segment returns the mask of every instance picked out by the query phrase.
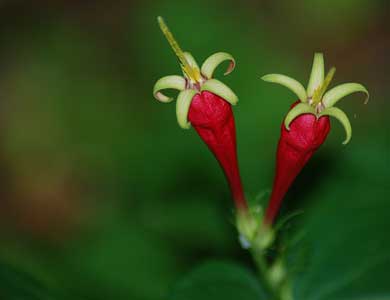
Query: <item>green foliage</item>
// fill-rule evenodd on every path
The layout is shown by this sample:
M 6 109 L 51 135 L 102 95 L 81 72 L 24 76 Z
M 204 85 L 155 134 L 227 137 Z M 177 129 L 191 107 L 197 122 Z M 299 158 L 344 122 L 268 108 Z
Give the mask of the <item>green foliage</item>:
M 170 300 L 195 300 L 199 299 L 210 300 L 218 299 L 231 300 L 239 299 L 246 300 L 258 300 L 265 299 L 264 294 L 258 280 L 252 272 L 236 264 L 229 262 L 224 262 L 215 261 L 205 263 L 198 267 L 180 281 L 175 287 L 170 297 L 167 298 Z
M 295 280 L 297 299 L 319 300 L 326 299 L 385 299 L 390 298 L 389 280 L 390 268 L 390 241 L 386 230 L 390 225 L 388 214 L 390 206 L 387 196 L 390 190 L 380 186 L 367 186 L 363 183 L 359 184 L 348 181 L 338 181 L 345 189 L 330 189 L 320 188 L 316 199 L 319 203 L 316 208 L 311 211 L 308 222 L 303 224 L 308 232 L 304 242 L 309 248 L 306 266 Z M 306 247 L 301 243 L 298 252 Z M 340 201 L 340 199 L 347 199 L 347 201 Z
M 1 298 L 9 300 L 21 300 L 25 299 L 34 300 L 59 300 L 63 298 L 56 294 L 42 281 L 37 278 L 32 274 L 14 266 L 2 262 L 0 265 L 0 284 Z
M 102 228 L 90 243 L 86 243 L 82 248 L 76 249 L 69 261 L 72 273 L 81 280 L 84 278 L 82 282 L 74 282 L 77 290 L 87 298 L 92 296 L 97 299 L 106 299 L 110 297 L 117 299 L 162 299 L 166 292 L 166 287 L 170 285 L 179 272 L 175 268 L 175 262 L 170 248 L 162 241 L 141 230 L 137 230 L 134 226 L 123 226 Z
M 390 242 L 386 228 L 390 227 L 389 211 L 390 205 L 388 198 L 390 189 L 379 180 L 352 175 L 351 170 L 358 170 L 369 173 L 372 166 L 376 166 L 376 177 L 387 174 L 386 160 L 383 145 L 378 141 L 375 146 L 370 146 L 372 140 L 380 140 L 374 136 L 361 142 L 362 147 L 352 147 L 333 164 L 325 169 L 325 163 L 328 149 L 321 151 L 308 166 L 299 178 L 289 196 L 286 204 L 292 211 L 296 207 L 306 207 L 305 212 L 295 217 L 281 229 L 281 249 L 274 248 L 269 254 L 280 251 L 287 259 L 287 269 L 294 293 L 294 299 L 321 300 L 343 300 L 362 299 L 373 300 L 390 298 L 388 282 L 390 271 Z M 202 288 L 198 288 L 199 278 L 190 274 L 183 281 L 185 296 L 192 294 L 199 296 L 196 291 L 203 291 L 214 288 L 215 299 L 225 299 L 224 288 L 206 280 L 202 281 Z M 303 185 L 313 185 L 304 194 L 295 192 Z M 317 172 L 318 164 L 322 165 L 323 173 L 317 174 L 318 180 L 312 177 L 313 172 Z M 368 158 L 371 164 L 367 164 L 362 155 Z M 204 274 L 203 278 L 210 278 Z
M 216 51 L 228 51 L 237 61 L 237 69 L 223 80 L 239 95 L 240 102 L 235 108 L 239 157 L 243 180 L 248 197 L 271 186 L 276 145 L 282 120 L 294 98 L 289 92 L 261 83 L 260 76 L 272 70 L 285 71 L 303 81 L 309 70 L 312 51 L 324 50 L 344 74 L 354 74 L 354 81 L 364 81 L 373 93 L 372 101 L 366 106 L 353 101 L 341 103 L 351 118 L 354 136 L 347 148 L 340 147 L 343 130 L 335 124 L 326 144 L 312 160 L 294 185 L 285 202 L 286 212 L 305 209 L 305 214 L 294 218 L 299 223 L 290 230 L 287 225 L 283 230 L 291 243 L 287 268 L 291 272 L 296 300 L 372 300 L 389 298 L 389 221 L 388 110 L 386 79 L 379 71 L 377 62 L 384 64 L 383 55 L 373 55 L 368 44 L 385 45 L 380 33 L 387 23 L 380 18 L 380 1 L 359 0 L 358 8 L 350 1 L 316 1 L 321 9 L 310 1 L 292 2 L 291 7 L 282 1 L 245 1 L 245 5 L 227 1 L 173 1 L 109 2 L 110 7 L 76 4 L 71 1 L 59 1 L 68 9 L 49 10 L 46 16 L 41 1 L 26 9 L 21 1 L 15 1 L 14 10 L 4 10 L 0 35 L 6 43 L 2 43 L 1 104 L 1 180 L 0 298 L 7 300 L 109 299 L 154 300 L 166 299 L 170 290 L 173 299 L 224 299 L 265 299 L 257 276 L 243 266 L 253 265 L 238 243 L 227 187 L 217 163 L 192 130 L 184 132 L 177 127 L 173 106 L 158 104 L 151 92 L 154 83 L 161 75 L 178 73 L 178 63 L 156 25 L 156 15 L 164 15 L 183 48 L 193 53 L 200 61 Z M 234 258 L 235 264 L 215 262 L 203 265 L 180 280 L 186 270 L 207 258 Z M 329 31 L 329 15 L 336 20 Z

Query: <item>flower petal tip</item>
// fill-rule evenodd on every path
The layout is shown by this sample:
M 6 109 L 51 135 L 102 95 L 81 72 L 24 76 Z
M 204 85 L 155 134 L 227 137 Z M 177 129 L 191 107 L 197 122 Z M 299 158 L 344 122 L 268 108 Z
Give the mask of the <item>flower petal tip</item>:
M 227 69 L 224 73 L 224 76 L 226 76 L 230 74 L 234 69 L 236 64 L 234 60 L 233 60 L 229 62 L 229 65 Z
M 174 99 L 173 97 L 169 97 L 158 91 L 159 92 L 154 92 L 153 95 L 155 98 L 157 100 L 161 102 L 168 103 L 173 101 Z
M 340 85 L 339 85 L 331 89 L 325 93 L 322 99 L 324 106 L 329 108 L 333 106 L 344 97 L 357 92 L 362 92 L 366 94 L 366 97 L 364 102 L 366 105 L 369 99 L 369 93 L 367 89 L 362 85 L 357 83 L 345 83 Z
M 367 104 L 369 100 L 370 96 L 370 95 L 367 89 L 364 90 L 366 91 L 364 91 L 366 95 L 364 102 L 364 104 Z
M 349 138 L 348 140 L 344 140 L 342 143 L 344 146 L 348 144 L 350 140 Z
M 321 112 L 320 116 L 322 116 L 326 115 L 331 116 L 335 118 L 342 124 L 344 128 L 346 133 L 346 137 L 344 141 L 341 143 L 344 145 L 348 144 L 352 136 L 352 128 L 349 120 L 347 116 L 341 109 L 334 107 L 328 107 L 330 108 L 326 108 L 323 112 Z
M 260 79 L 264 81 L 269 82 L 270 80 L 270 76 L 273 74 L 269 74 L 261 76 L 261 78 Z
M 307 93 L 308 97 L 312 97 L 316 89 L 321 86 L 324 80 L 324 58 L 323 53 L 317 52 L 314 55 L 312 69 L 307 89 Z

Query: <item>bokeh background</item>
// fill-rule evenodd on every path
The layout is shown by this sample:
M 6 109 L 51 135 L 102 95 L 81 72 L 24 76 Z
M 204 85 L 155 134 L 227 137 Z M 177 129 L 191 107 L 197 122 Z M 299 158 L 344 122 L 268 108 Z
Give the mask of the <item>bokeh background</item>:
M 229 259 L 251 266 L 250 259 L 238 244 L 234 227 L 232 205 L 224 178 L 215 160 L 193 131 L 183 131 L 177 126 L 174 105 L 159 104 L 152 96 L 153 83 L 161 76 L 180 73 L 178 63 L 157 25 L 156 16 L 162 15 L 185 50 L 191 51 L 199 63 L 215 51 L 227 51 L 237 59 L 237 69 L 223 80 L 240 96 L 240 104 L 235 108 L 240 166 L 247 195 L 251 199 L 268 190 L 272 183 L 274 156 L 281 122 L 294 97 L 287 89 L 262 82 L 259 76 L 272 72 L 285 73 L 307 84 L 314 51 L 324 51 L 327 67 L 337 66 L 334 84 L 349 81 L 364 83 L 371 92 L 369 105 L 363 105 L 363 95 L 349 96 L 339 104 L 351 118 L 354 134 L 350 145 L 342 146 L 344 131 L 336 121 L 327 142 L 313 158 L 288 195 L 286 202 L 294 208 L 315 206 L 334 198 L 344 208 L 343 213 L 352 214 L 356 200 L 386 199 L 389 195 L 389 114 L 390 20 L 387 0 L 310 0 L 288 1 L 256 0 L 78 1 L 74 0 L 32 1 L 2 0 L 0 6 L 0 250 L 0 299 L 164 299 L 177 279 L 206 259 Z M 335 228 L 342 227 L 343 218 L 327 214 L 319 221 L 325 229 L 329 223 Z M 390 213 L 382 209 L 383 217 L 390 217 Z M 379 227 L 375 229 L 385 233 L 387 229 Z M 223 68 L 217 72 L 222 77 Z

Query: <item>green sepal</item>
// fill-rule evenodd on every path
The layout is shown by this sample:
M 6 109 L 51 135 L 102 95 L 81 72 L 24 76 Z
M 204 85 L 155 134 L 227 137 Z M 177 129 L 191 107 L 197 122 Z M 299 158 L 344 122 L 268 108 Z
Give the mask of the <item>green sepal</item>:
M 253 241 L 253 248 L 261 252 L 266 250 L 270 248 L 274 242 L 276 237 L 275 231 L 269 226 L 263 223 L 262 223 L 257 232 L 255 237 Z
M 237 211 L 236 223 L 237 229 L 240 235 L 241 235 L 250 243 L 251 243 L 263 221 L 264 215 L 264 211 L 262 205 L 253 205 L 249 207 L 248 211 Z

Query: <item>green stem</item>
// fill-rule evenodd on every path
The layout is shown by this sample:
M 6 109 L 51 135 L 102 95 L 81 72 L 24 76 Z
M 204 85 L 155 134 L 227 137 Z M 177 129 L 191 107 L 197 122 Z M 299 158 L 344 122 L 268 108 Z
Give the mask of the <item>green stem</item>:
M 270 295 L 271 295 L 274 300 L 281 300 L 279 296 L 278 297 L 278 292 L 274 289 L 273 285 L 269 277 L 269 268 L 265 257 L 262 251 L 255 251 L 259 249 L 252 249 L 251 253 L 258 270 L 258 272 L 265 286 L 265 288 Z
M 236 224 L 241 242 L 243 247 L 249 250 L 257 268 L 260 278 L 269 297 L 268 299 L 277 300 L 293 300 L 292 295 L 292 291 L 290 283 L 283 259 L 283 251 L 277 251 L 278 255 L 270 262 L 267 260 L 266 251 L 275 244 L 277 230 L 263 224 L 263 210 L 259 207 L 250 207 L 250 209 L 247 213 L 239 212 L 237 215 L 237 219 Z
M 260 276 L 265 286 L 265 288 L 273 300 L 293 300 L 290 286 L 287 280 L 280 284 L 276 284 L 272 280 L 270 271 L 270 267 L 267 261 L 264 250 L 255 248 L 251 248 L 251 254 L 257 267 Z

